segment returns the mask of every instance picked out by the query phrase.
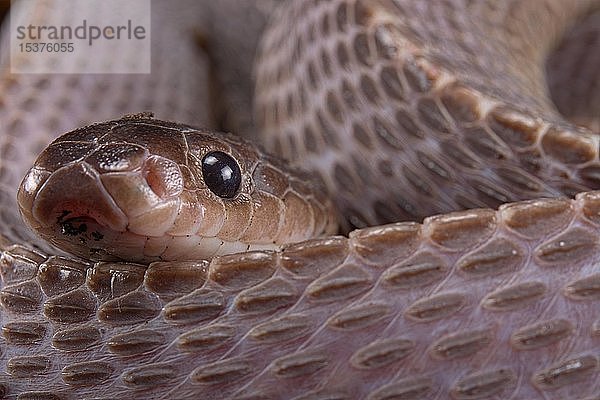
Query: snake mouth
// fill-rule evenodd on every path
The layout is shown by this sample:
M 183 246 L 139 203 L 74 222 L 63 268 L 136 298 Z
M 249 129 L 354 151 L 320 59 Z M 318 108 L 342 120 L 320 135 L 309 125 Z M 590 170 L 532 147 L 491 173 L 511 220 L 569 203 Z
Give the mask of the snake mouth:
M 46 230 L 39 232 L 50 242 L 56 246 L 71 253 L 87 258 L 96 260 L 115 261 L 123 259 L 124 255 L 133 260 L 141 259 L 139 255 L 135 258 L 142 246 L 144 241 L 143 237 L 128 231 L 116 231 L 107 226 L 103 222 L 90 215 L 87 215 L 76 206 L 71 205 L 67 207 L 59 207 L 63 210 L 56 218 L 56 222 Z M 124 253 L 120 248 L 126 249 Z
M 126 231 L 128 219 L 104 187 L 97 172 L 85 163 L 74 163 L 50 172 L 33 168 L 25 178 L 18 194 L 18 200 L 21 213 L 27 224 L 42 237 L 56 246 L 70 252 L 87 257 L 110 259 L 115 257 L 102 249 L 113 247 L 119 240 L 119 235 Z
M 33 217 L 42 227 L 49 228 L 56 225 L 66 232 L 74 233 L 73 223 L 77 220 L 87 221 L 105 229 L 110 229 L 116 231 L 125 231 L 129 219 L 117 205 L 101 183 L 99 175 L 91 168 L 84 163 L 79 163 L 64 167 L 54 172 L 37 189 L 31 212 Z
M 43 238 L 61 249 L 88 258 L 109 260 L 117 258 L 138 259 L 147 241 L 152 237 L 152 243 L 170 241 L 172 236 L 169 229 L 176 229 L 175 219 L 183 214 L 179 195 L 182 189 L 181 172 L 170 163 L 158 157 L 146 157 L 136 167 L 126 171 L 108 172 L 99 170 L 85 160 L 65 165 L 54 171 L 33 167 L 24 179 L 17 196 L 21 213 L 27 224 Z
M 54 227 L 56 231 L 53 239 L 50 239 L 51 242 L 60 247 L 66 248 L 85 257 L 107 260 L 117 260 L 119 258 L 106 251 L 107 245 L 114 239 L 115 233 L 100 223 L 94 218 L 88 215 L 72 216 L 76 213 L 64 209 L 62 214 L 58 217 Z
M 103 239 L 105 235 L 102 231 L 104 227 L 93 217 L 84 215 L 72 217 L 69 216 L 72 212 L 65 210 L 62 215 L 57 218 L 57 224 L 60 229 L 61 234 L 65 236 L 73 236 L 80 237 L 84 236 L 96 241 L 99 241 Z

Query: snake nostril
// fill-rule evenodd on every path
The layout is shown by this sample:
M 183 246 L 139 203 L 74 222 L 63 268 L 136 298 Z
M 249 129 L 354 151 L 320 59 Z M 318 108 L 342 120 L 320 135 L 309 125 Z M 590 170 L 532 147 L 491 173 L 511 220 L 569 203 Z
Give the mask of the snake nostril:
M 148 185 L 156 195 L 163 199 L 170 198 L 181 194 L 184 186 L 182 173 L 179 167 L 175 162 L 160 156 L 150 156 L 147 160 L 144 166 L 143 171 L 144 177 Z

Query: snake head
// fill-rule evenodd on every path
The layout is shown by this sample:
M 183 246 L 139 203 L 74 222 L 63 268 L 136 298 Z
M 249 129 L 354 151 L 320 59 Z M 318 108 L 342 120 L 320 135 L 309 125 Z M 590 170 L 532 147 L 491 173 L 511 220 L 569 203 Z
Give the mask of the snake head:
M 337 228 L 333 208 L 320 184 L 312 184 L 305 174 L 292 170 L 257 147 L 232 135 L 213 133 L 174 123 L 157 120 L 147 116 L 134 115 L 77 129 L 58 138 L 43 151 L 22 181 L 18 193 L 18 203 L 23 219 L 41 237 L 63 250 L 86 258 L 97 259 L 120 259 L 142 262 L 158 260 L 188 260 L 257 249 L 275 249 L 283 244 L 335 232 Z

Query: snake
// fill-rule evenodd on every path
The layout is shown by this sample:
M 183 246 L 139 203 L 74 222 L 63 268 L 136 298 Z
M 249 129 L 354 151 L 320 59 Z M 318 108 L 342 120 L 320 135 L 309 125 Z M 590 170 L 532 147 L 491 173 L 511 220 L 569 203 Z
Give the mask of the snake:
M 152 2 L 152 74 L 10 74 L 4 35 L 0 41 L 0 250 L 0 397 L 11 399 L 501 399 L 599 399 L 600 393 L 600 262 L 599 105 L 599 1 L 350 0 L 265 2 Z M 67 23 L 73 15 L 52 8 L 50 3 L 14 2 L 10 13 L 62 15 Z M 111 14 L 102 2 L 78 2 L 84 11 Z M 234 126 L 240 136 L 212 130 Z M 237 94 L 224 90 L 238 78 Z M 215 78 L 215 72 L 233 71 L 235 75 Z M 36 63 L 26 55 L 11 62 Z M 99 54 L 89 63 L 111 59 Z

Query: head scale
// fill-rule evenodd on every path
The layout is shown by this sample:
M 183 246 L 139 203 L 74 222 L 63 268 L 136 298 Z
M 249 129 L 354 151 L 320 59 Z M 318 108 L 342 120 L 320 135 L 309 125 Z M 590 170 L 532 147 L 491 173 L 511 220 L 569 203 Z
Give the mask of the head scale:
M 253 145 L 234 136 L 203 131 L 184 125 L 152 119 L 146 116 L 134 116 L 92 125 L 67 133 L 56 140 L 44 150 L 23 180 L 18 193 L 19 208 L 26 223 L 47 241 L 68 252 L 90 259 L 122 259 L 141 262 L 160 260 L 190 260 L 255 249 L 274 249 L 284 244 L 334 232 L 337 228 L 332 206 L 320 184 L 309 183 L 306 175 L 291 170 Z

